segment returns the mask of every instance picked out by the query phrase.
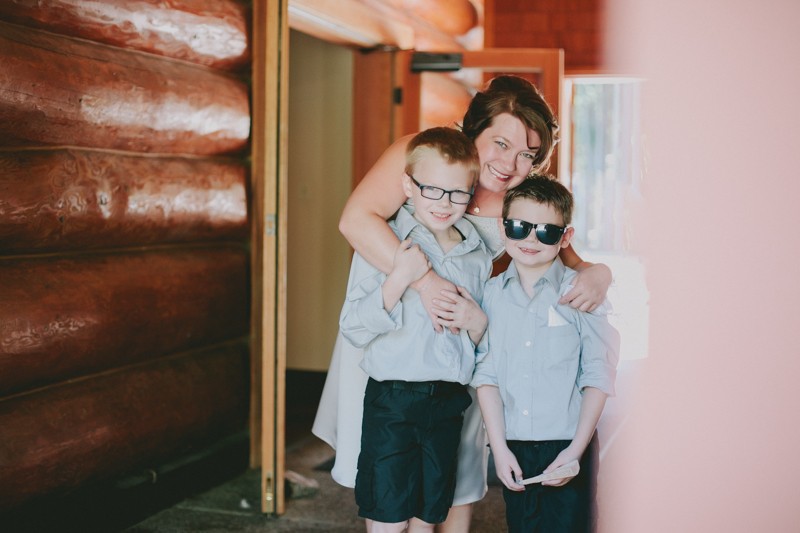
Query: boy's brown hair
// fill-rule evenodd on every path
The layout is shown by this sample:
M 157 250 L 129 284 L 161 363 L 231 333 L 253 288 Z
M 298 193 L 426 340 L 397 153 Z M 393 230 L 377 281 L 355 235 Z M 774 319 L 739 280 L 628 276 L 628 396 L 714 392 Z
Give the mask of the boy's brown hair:
M 439 155 L 450 164 L 462 164 L 470 174 L 472 186 L 476 185 L 480 171 L 480 164 L 477 150 L 473 142 L 465 135 L 459 131 L 448 127 L 435 127 L 424 130 L 413 137 L 406 148 L 406 163 L 405 172 L 412 177 L 414 173 L 414 168 L 416 164 L 427 152 L 432 151 Z
M 543 204 L 550 205 L 562 216 L 563 224 L 567 225 L 571 222 L 573 207 L 573 197 L 570 191 L 553 176 L 549 175 L 536 175 L 525 180 L 519 185 L 507 192 L 504 197 L 502 215 L 506 219 L 511 205 L 517 199 L 528 199 Z

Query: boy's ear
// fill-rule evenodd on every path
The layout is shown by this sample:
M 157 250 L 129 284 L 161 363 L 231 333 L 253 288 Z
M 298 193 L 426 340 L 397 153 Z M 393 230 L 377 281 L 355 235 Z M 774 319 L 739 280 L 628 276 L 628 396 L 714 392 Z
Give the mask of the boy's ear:
M 562 237 L 560 244 L 560 248 L 565 248 L 569 245 L 574 234 L 574 227 L 568 227 L 565 231 Z
M 413 194 L 413 185 L 409 176 L 405 171 L 402 177 L 402 184 L 403 190 L 407 197 L 408 198 L 412 198 Z

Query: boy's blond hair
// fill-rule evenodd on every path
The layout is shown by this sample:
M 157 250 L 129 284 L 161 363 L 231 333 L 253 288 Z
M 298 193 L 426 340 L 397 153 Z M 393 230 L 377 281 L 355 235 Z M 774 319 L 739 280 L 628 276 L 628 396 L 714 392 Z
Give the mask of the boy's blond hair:
M 413 137 L 406 148 L 406 164 L 405 171 L 408 175 L 413 176 L 414 168 L 418 161 L 431 152 L 435 153 L 444 159 L 450 164 L 462 164 L 470 174 L 472 187 L 476 186 L 480 170 L 480 164 L 477 150 L 473 142 L 460 131 L 447 127 L 435 127 L 422 131 Z

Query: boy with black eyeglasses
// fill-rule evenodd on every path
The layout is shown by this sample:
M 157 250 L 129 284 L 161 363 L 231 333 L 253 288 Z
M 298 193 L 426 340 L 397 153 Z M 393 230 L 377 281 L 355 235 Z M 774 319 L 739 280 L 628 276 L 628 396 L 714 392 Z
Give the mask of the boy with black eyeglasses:
M 485 332 L 487 320 L 479 305 L 484 285 L 492 271 L 491 256 L 474 227 L 463 216 L 470 201 L 480 169 L 477 151 L 472 141 L 452 128 L 433 128 L 417 134 L 407 146 L 405 174 L 401 185 L 414 207 L 403 206 L 389 224 L 401 241 L 396 251 L 392 270 L 386 276 L 355 253 L 351 269 L 347 294 L 340 318 L 341 333 L 355 346 L 365 348 L 361 366 L 369 376 L 365 393 L 361 445 L 355 491 L 360 516 L 372 522 L 372 531 L 433 531 L 434 524 L 443 522 L 453 501 L 458 448 L 464 412 L 473 400 L 466 389 L 472 378 L 476 359 L 476 347 Z M 451 324 L 460 331 L 435 333 L 417 291 L 406 290 L 412 282 L 423 276 L 430 268 L 459 287 L 466 312 Z
M 607 321 L 607 304 L 588 314 L 558 303 L 561 296 L 570 289 L 576 272 L 564 266 L 558 255 L 559 250 L 569 244 L 574 232 L 568 225 L 571 219 L 573 200 L 570 192 L 553 178 L 538 176 L 526 180 L 505 195 L 500 231 L 504 234 L 506 251 L 513 258 L 508 270 L 487 282 L 481 306 L 490 318 L 487 335 L 488 353 L 480 353 L 472 385 L 476 387 L 498 477 L 503 482 L 508 532 L 589 532 L 591 454 L 587 450 L 608 395 L 613 395 L 619 349 L 619 334 Z M 542 481 L 529 478 L 544 474 Z

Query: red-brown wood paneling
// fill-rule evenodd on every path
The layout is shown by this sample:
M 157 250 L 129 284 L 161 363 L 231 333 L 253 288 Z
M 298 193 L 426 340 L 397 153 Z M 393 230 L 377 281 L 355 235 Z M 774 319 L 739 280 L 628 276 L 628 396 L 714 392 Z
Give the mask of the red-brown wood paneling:
M 35 391 L 0 401 L 0 509 L 13 507 L 35 496 L 64 491 L 90 481 L 126 473 L 135 468 L 154 466 L 156 462 L 245 428 L 248 402 L 248 364 L 246 347 L 237 344 L 208 350 L 203 353 L 172 357 Z
M 115 247 L 206 240 L 244 240 L 247 234 L 246 166 L 237 160 L 217 160 L 168 157 L 154 158 L 125 154 L 70 149 L 62 150 L 0 152 L 0 254 Z
M 594 70 L 604 67 L 603 52 L 603 39 L 605 12 L 605 2 L 601 0 L 484 0 L 484 16 L 485 22 L 484 44 L 486 48 L 564 48 L 565 67 L 569 70 Z
M 249 59 L 248 32 L 248 9 L 244 2 L 231 0 L 126 0 L 83 2 L 72 0 L 4 0 L 0 5 L 0 19 L 32 27 L 42 28 L 52 32 L 117 46 L 121 48 L 134 49 L 224 69 L 236 68 L 247 64 Z
M 35 387 L 246 335 L 248 330 L 248 259 L 243 247 L 153 250 L 148 252 L 61 258 L 37 258 L 0 261 L 0 396 Z
M 250 128 L 248 89 L 241 81 L 205 67 L 91 43 L 0 22 L 0 146 L 67 145 L 144 152 L 175 153 L 210 155 L 237 152 L 246 147 Z
M 248 82 L 250 3 L 242 0 L 116 0 L 84 2 L 76 0 L 9 0 L 0 2 L 0 511 L 34 499 L 184 457 L 246 427 L 249 404 L 249 274 L 247 185 L 250 114 Z

